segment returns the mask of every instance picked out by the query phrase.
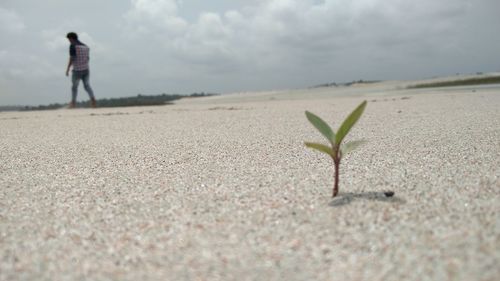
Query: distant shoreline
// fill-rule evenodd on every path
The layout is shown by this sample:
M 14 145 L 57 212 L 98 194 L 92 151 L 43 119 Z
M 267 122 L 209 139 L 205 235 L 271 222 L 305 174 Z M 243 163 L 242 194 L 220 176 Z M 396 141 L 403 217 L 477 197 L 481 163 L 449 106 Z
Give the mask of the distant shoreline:
M 154 95 L 139 95 L 131 97 L 97 99 L 97 106 L 101 108 L 122 107 L 143 106 L 151 106 L 172 104 L 173 101 L 185 98 L 192 98 L 214 96 L 219 94 L 211 93 L 194 93 L 190 95 L 180 95 L 176 94 L 172 95 L 168 94 Z M 52 110 L 68 107 L 68 104 L 53 103 L 48 105 L 28 106 L 0 106 L 0 112 L 5 111 L 29 111 Z M 90 106 L 87 101 L 76 102 L 76 108 L 86 108 Z
M 475 86 L 500 84 L 500 73 L 492 72 L 494 73 L 478 73 L 469 75 L 451 76 L 438 77 L 430 79 L 414 80 L 396 80 L 392 81 L 388 80 L 383 81 L 373 80 L 359 80 L 347 83 L 326 83 L 310 87 L 307 89 L 342 88 L 349 89 L 356 86 L 362 86 L 391 84 L 394 89 L 414 89 L 437 88 L 464 86 Z M 194 93 L 190 95 L 167 94 L 155 95 L 143 95 L 139 94 L 133 97 L 111 98 L 97 99 L 98 108 L 142 106 L 152 106 L 173 104 L 172 102 L 187 98 L 201 97 L 220 96 L 220 94 L 214 93 Z M 0 112 L 19 111 L 30 111 L 51 110 L 65 108 L 68 104 L 53 103 L 48 105 L 28 106 L 0 106 Z M 78 102 L 76 108 L 85 108 L 89 107 L 88 101 Z M 252 93 L 258 93 L 266 96 L 271 91 L 260 91 Z M 279 90 L 273 92 L 283 92 Z M 386 90 L 390 90 L 386 86 Z
M 428 83 L 424 83 L 413 85 L 407 87 L 408 89 L 429 88 L 442 87 L 465 86 L 473 85 L 496 84 L 500 84 L 500 76 L 491 76 L 487 77 L 477 77 L 447 81 L 432 82 Z

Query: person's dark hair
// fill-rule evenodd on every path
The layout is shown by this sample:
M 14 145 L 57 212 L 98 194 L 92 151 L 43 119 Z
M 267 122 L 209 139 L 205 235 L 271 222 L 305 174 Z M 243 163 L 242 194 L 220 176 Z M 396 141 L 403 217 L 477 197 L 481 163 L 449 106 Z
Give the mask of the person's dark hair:
M 71 39 L 78 40 L 78 36 L 77 34 L 73 32 L 69 32 L 66 37 L 69 39 Z

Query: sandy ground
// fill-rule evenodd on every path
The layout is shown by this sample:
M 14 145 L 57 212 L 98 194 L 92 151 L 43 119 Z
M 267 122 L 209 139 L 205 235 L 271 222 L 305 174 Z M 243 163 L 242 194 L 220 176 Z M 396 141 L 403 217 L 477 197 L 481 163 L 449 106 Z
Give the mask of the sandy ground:
M 443 89 L 403 90 L 394 83 L 250 94 L 183 100 L 172 106 L 0 113 L 0 280 L 489 280 L 500 280 L 500 89 L 496 87 L 462 87 Z M 341 168 L 340 197 L 332 199 L 333 170 L 331 160 L 304 147 L 303 141 L 322 141 L 322 136 L 305 120 L 304 111 L 309 109 L 337 127 L 340 121 L 365 98 L 369 102 L 365 114 L 347 138 L 369 140 L 366 145 L 345 158 Z M 382 191 L 395 190 L 395 197 L 384 198 Z

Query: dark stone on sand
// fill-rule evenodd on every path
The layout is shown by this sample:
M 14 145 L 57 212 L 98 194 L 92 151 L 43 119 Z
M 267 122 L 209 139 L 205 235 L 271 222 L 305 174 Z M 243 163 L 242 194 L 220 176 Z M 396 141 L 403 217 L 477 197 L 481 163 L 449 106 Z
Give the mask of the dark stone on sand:
M 391 197 L 395 194 L 394 193 L 393 191 L 388 191 L 384 192 L 384 195 L 387 197 Z

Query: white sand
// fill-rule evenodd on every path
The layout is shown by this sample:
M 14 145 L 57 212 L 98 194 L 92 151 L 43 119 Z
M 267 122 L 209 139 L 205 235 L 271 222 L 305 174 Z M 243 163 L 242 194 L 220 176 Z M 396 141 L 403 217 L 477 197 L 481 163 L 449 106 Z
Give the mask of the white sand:
M 240 95 L 184 100 L 173 106 L 106 109 L 84 109 L 0 114 L 0 280 L 468 280 L 500 280 L 500 89 L 493 87 L 464 87 L 443 89 L 405 90 L 390 83 L 361 86 Z M 369 101 L 365 114 L 350 134 L 349 139 L 366 138 L 369 143 L 345 159 L 341 167 L 340 198 L 331 199 L 332 164 L 328 158 L 304 147 L 303 140 L 322 141 L 321 135 L 307 122 L 303 111 L 311 110 L 336 126 L 363 98 Z M 388 200 L 380 193 L 386 190 L 395 190 L 396 196 Z

